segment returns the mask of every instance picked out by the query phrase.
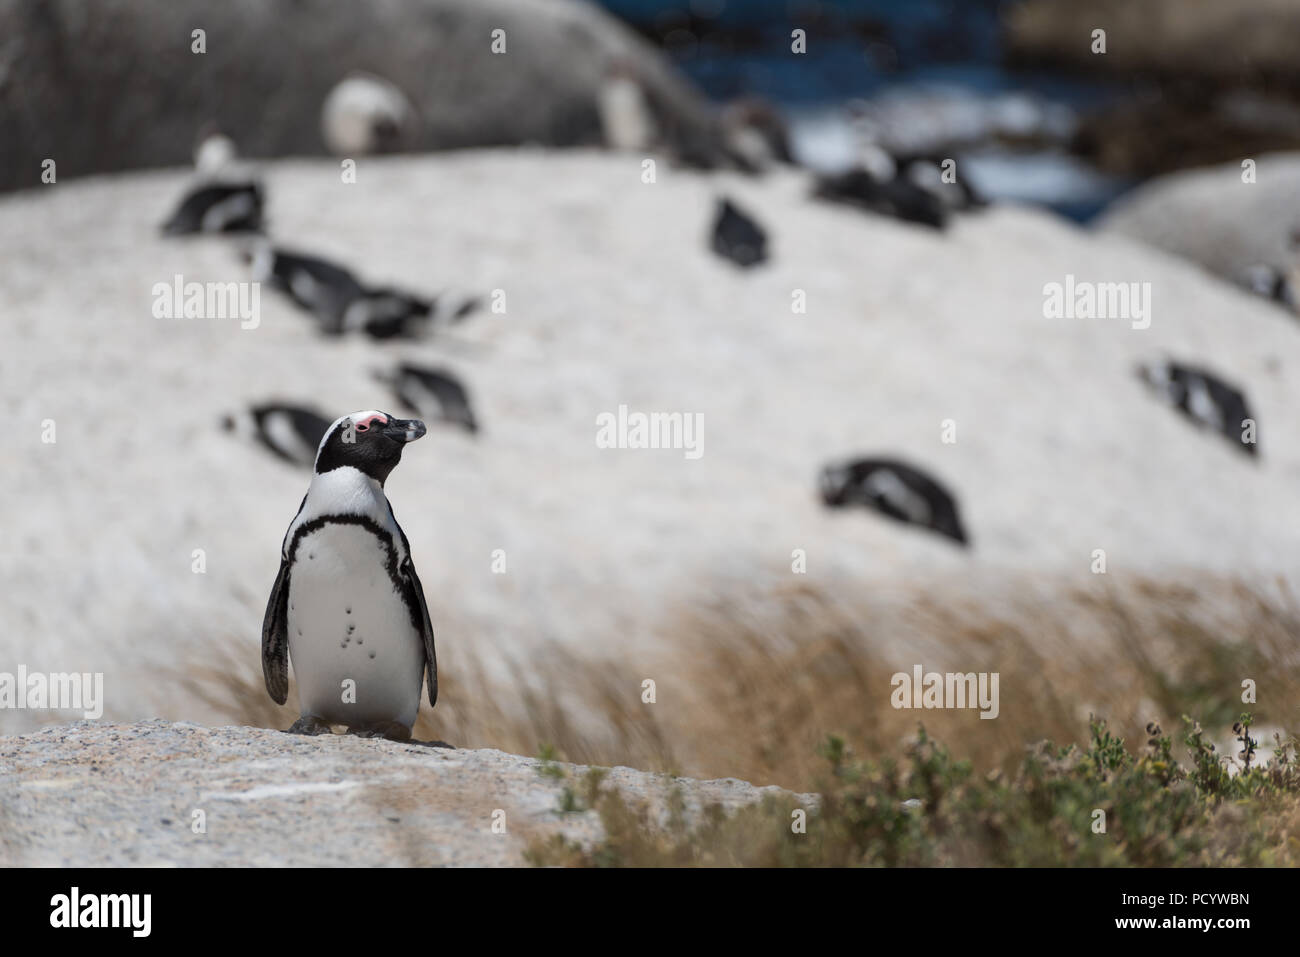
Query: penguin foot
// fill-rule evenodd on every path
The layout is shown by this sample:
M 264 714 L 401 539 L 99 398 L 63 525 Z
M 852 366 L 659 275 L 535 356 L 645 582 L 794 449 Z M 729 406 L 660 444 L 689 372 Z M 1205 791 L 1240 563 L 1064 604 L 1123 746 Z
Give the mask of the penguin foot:
M 303 715 L 291 725 L 287 732 L 292 734 L 313 735 L 328 734 L 332 733 L 331 725 L 321 719 L 314 716 Z
M 377 722 L 357 727 L 349 726 L 348 733 L 363 737 L 381 737 L 389 740 L 400 741 L 409 741 L 411 737 L 411 729 L 397 722 Z

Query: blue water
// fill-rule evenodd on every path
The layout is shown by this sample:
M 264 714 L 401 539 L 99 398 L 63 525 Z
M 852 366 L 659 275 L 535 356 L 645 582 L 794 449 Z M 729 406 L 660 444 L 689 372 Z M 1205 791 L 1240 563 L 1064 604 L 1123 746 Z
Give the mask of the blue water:
M 1011 70 L 1002 64 L 1000 17 L 1007 0 L 603 0 L 604 6 L 662 47 L 673 62 L 711 98 L 722 102 L 744 95 L 759 95 L 778 105 L 792 120 L 824 112 L 854 98 L 868 98 L 901 88 L 952 87 L 985 97 L 1020 91 L 1082 112 L 1124 96 L 1123 88 L 1044 70 Z M 1085 170 L 1071 179 L 1068 164 L 1057 197 L 1049 193 L 1033 199 L 1076 219 L 1085 219 L 1129 185 Z M 797 27 L 807 30 L 807 53 L 792 54 L 790 31 Z M 1025 157 L 1041 166 L 1042 157 Z

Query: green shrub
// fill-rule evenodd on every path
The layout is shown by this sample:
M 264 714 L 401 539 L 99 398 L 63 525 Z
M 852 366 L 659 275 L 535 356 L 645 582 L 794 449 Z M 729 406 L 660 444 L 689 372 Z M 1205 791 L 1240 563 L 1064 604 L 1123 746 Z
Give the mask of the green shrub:
M 1122 866 L 1280 865 L 1300 863 L 1300 766 L 1296 763 L 1297 742 L 1275 736 L 1276 753 L 1260 764 L 1247 714 L 1233 728 L 1242 749 L 1235 767 L 1206 741 L 1200 725 L 1183 717 L 1187 766 L 1173 757 L 1174 740 L 1151 723 L 1145 750 L 1135 755 L 1098 720 L 1091 721 L 1089 747 L 1058 747 L 1045 741 L 1028 749 L 1014 774 L 974 775 L 970 761 L 957 761 L 922 729 L 898 757 L 858 761 L 841 738 L 828 737 L 820 752 L 827 765 L 818 800 L 805 808 L 789 793 L 729 813 L 713 805 L 689 820 L 680 791 L 671 792 L 666 824 L 645 807 L 632 807 L 597 775 L 588 775 L 580 808 L 599 812 L 604 839 L 587 848 L 558 835 L 529 847 L 527 860 L 537 865 L 604 866 Z M 794 826 L 800 810 L 807 816 L 803 833 Z

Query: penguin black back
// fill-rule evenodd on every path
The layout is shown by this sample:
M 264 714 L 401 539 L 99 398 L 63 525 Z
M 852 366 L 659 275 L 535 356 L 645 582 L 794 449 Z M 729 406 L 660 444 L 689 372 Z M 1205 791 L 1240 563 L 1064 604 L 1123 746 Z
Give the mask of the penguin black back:
M 205 233 L 261 232 L 264 226 L 263 215 L 264 198 L 261 186 L 252 181 L 234 183 L 216 182 L 200 185 L 186 194 L 178 208 L 162 227 L 163 234 L 172 236 Z
M 273 403 L 255 405 L 243 416 L 227 416 L 222 424 L 227 431 L 244 432 L 279 458 L 290 463 L 309 467 L 314 463 L 318 446 L 332 422 L 312 409 L 301 406 Z
M 861 504 L 895 520 L 933 530 L 964 546 L 969 545 L 969 540 L 959 516 L 956 501 L 945 487 L 925 473 L 896 459 L 871 457 L 827 466 L 821 472 L 819 484 L 823 503 L 832 509 Z
M 466 389 L 457 377 L 448 370 L 403 363 L 390 375 L 379 375 L 380 380 L 388 383 L 401 404 L 427 418 L 438 418 L 463 428 L 471 434 L 477 434 L 479 427 Z
M 1162 399 L 1200 427 L 1212 430 L 1226 438 L 1240 451 L 1250 456 L 1258 456 L 1257 422 L 1242 391 L 1202 367 L 1166 360 L 1138 367 L 1139 376 Z
M 763 229 L 754 220 L 744 213 L 728 199 L 724 197 L 718 202 L 711 242 L 712 248 L 718 255 L 744 268 L 748 268 L 764 262 L 767 258 L 766 246 L 767 236 Z
M 889 179 L 879 179 L 863 168 L 858 167 L 839 174 L 819 177 L 813 196 L 828 201 L 848 204 L 874 213 L 942 230 L 947 224 L 947 211 L 941 199 L 902 176 L 896 175 Z
M 322 331 L 333 336 L 344 331 L 344 317 L 349 306 L 366 292 L 358 279 L 347 268 L 322 258 L 278 248 L 264 247 L 252 255 L 255 278 L 285 293 L 301 308 L 312 314 L 318 321 Z

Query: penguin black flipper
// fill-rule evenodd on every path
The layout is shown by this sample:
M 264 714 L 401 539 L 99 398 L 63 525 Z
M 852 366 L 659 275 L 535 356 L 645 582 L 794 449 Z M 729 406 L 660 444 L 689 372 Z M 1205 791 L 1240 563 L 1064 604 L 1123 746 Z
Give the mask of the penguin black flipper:
M 406 558 L 399 570 L 403 585 L 404 595 L 408 606 L 412 611 L 412 618 L 421 635 L 425 650 L 429 702 L 431 707 L 435 706 L 438 693 L 438 680 L 434 633 L 421 582 L 416 572 L 410 556 L 409 542 L 398 525 Z
M 400 537 L 405 558 L 398 571 L 403 585 L 403 594 L 414 624 L 421 635 L 425 651 L 429 703 L 431 707 L 435 706 L 438 692 L 436 655 L 434 634 L 422 585 L 414 566 L 407 536 L 389 506 L 389 511 Z
M 268 693 L 274 702 L 283 706 L 287 698 L 288 686 L 288 641 L 287 610 L 289 587 L 289 563 L 282 558 L 279 571 L 269 598 L 264 618 L 262 633 L 262 660 L 265 684 Z

